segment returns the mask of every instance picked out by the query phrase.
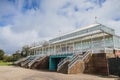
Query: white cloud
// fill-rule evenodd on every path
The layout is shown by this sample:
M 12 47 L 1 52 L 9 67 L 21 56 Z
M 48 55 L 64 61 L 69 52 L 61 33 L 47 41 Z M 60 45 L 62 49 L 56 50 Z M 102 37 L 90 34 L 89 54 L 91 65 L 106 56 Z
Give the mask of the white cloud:
M 0 37 L 1 35 L 0 42 L 1 40 L 0 47 L 6 50 L 7 51 L 14 52 L 12 51 L 21 47 L 26 44 L 30 44 L 30 43 L 35 41 L 40 39 L 39 38 L 39 37 L 37 32 L 33 30 L 20 33 L 16 33 L 12 32 L 11 27 L 12 26 L 8 26 L 0 28 L 0 33 L 1 31 Z
M 15 16 L 11 19 L 13 23 L 14 24 L 7 25 L 9 26 L 0 27 L 0 33 L 1 31 L 0 38 L 0 48 L 1 48 L 5 49 L 8 53 L 12 52 L 18 49 L 24 45 L 27 44 L 37 41 L 47 39 L 47 40 L 57 34 L 59 34 L 59 31 L 63 32 L 67 32 L 75 29 L 84 26 L 94 23 L 94 17 L 97 16 L 98 18 L 98 22 L 113 28 L 118 32 L 116 33 L 120 35 L 119 29 L 120 23 L 120 21 L 115 21 L 116 18 L 120 18 L 120 13 L 119 9 L 120 5 L 119 0 L 107 0 L 100 6 L 97 4 L 93 2 L 86 0 L 44 0 L 38 1 L 37 4 L 38 8 L 34 9 L 26 9 L 23 13 L 23 6 L 25 5 L 25 1 L 24 0 L 20 0 L 14 3 L 15 4 L 8 2 L 4 2 L 4 4 L 0 5 L 0 22 L 2 19 L 1 17 L 7 13 L 13 13 L 14 15 Z M 28 5 L 30 6 L 32 1 L 34 1 L 35 0 L 30 0 Z

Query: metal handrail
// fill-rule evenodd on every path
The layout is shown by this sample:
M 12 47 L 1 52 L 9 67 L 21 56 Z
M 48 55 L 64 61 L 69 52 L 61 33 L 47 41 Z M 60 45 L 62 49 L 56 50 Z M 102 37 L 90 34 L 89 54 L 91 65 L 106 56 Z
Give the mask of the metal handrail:
M 68 57 L 64 59 L 58 64 L 57 72 L 59 70 L 62 65 L 66 63 L 69 59 Z M 77 55 L 76 55 L 70 60 L 72 60 L 76 59 Z M 76 50 L 73 52 L 81 52 L 81 50 L 77 51 L 79 50 L 76 51 Z
M 86 51 L 87 52 L 82 55 L 84 56 L 76 55 L 76 58 L 73 58 L 69 64 L 68 63 L 68 68 L 71 68 L 78 60 L 82 61 L 88 56 L 89 52 L 89 51 L 90 50 Z
M 38 56 L 29 63 L 28 66 L 29 67 L 33 64 L 34 64 L 35 61 L 36 63 L 36 59 L 37 60 L 42 57 L 40 55 Z
M 68 61 L 69 61 L 69 59 L 71 58 L 67 57 L 61 61 L 57 66 L 57 72 L 61 67 L 62 66 Z
M 80 60 L 83 61 L 90 53 L 90 51 L 87 51 L 85 55 L 82 56 L 84 57 Z
M 75 53 L 74 57 L 72 58 L 70 64 L 67 64 L 70 65 L 73 63 L 75 62 L 73 61 L 75 61 L 80 57 L 82 57 L 80 55 L 82 54 L 80 49 L 79 51 L 77 50 L 74 51 L 77 52 L 77 54 Z M 80 53 L 79 54 L 79 52 L 80 52 Z
M 75 56 L 77 57 L 74 57 L 68 65 L 68 67 L 72 66 L 79 58 L 83 58 L 78 55 Z
M 24 66 L 25 65 L 34 59 L 36 56 L 31 56 L 27 59 L 22 63 L 21 62 L 21 66 Z
M 30 62 L 32 60 L 26 60 L 25 62 L 20 65 L 23 66 Z
M 36 60 L 36 61 L 40 61 L 44 59 L 46 56 L 42 56 L 42 57 Z
M 17 64 L 28 59 L 30 56 L 27 56 L 27 57 L 20 59 L 14 62 L 14 64 Z
M 73 51 L 65 52 L 67 51 L 63 52 L 60 52 L 56 53 L 52 52 L 54 53 L 49 55 L 62 55 L 70 53 L 73 53 Z

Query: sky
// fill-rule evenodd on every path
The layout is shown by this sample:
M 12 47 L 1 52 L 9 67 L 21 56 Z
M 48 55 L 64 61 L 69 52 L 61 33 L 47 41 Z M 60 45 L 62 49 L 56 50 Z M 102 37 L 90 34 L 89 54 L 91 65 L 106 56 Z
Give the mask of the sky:
M 44 40 L 48 40 L 56 35 L 58 35 L 64 33 L 81 28 L 82 27 L 87 26 L 91 24 L 95 23 L 95 16 L 97 16 L 97 22 L 112 28 L 116 30 L 116 34 L 119 35 L 120 35 L 120 0 L 0 0 L 0 49 L 3 49 L 7 54 L 11 54 L 15 52 L 16 50 L 21 49 L 22 46 L 36 42 L 38 42 Z

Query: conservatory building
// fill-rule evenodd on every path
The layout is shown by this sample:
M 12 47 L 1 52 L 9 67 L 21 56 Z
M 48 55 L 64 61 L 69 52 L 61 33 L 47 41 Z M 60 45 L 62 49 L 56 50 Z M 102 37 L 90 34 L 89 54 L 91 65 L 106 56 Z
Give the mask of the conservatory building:
M 114 71 L 118 71 L 120 70 L 116 70 L 120 67 L 119 64 L 117 68 L 112 65 L 118 64 L 118 59 L 116 62 L 116 57 L 119 57 L 120 55 L 120 37 L 115 34 L 115 30 L 111 28 L 105 26 L 101 24 L 93 24 L 88 26 L 63 34 L 59 35 L 54 38 L 53 38 L 48 41 L 44 41 L 36 44 L 32 46 L 30 46 L 29 53 L 28 57 L 27 57 L 16 62 L 16 64 L 17 64 L 23 67 L 30 68 L 34 68 L 41 69 L 45 68 L 50 70 L 54 70 L 63 73 L 71 74 L 80 73 L 93 73 L 108 74 L 106 75 L 117 73 Z
M 101 51 L 103 52 L 108 51 L 112 49 L 120 49 L 120 37 L 116 35 L 115 36 L 115 32 L 114 29 L 112 29 L 103 25 L 99 24 L 94 24 L 92 25 L 78 29 L 79 30 L 72 31 L 68 33 L 60 35 L 52 39 L 51 39 L 48 41 L 43 42 L 43 44 L 38 45 L 31 48 L 30 51 L 31 52 L 30 55 L 39 55 L 37 54 L 44 55 L 56 55 L 67 54 L 71 54 L 71 53 L 73 54 L 79 52 L 83 52 L 89 50 L 90 50 L 94 53 L 100 53 Z

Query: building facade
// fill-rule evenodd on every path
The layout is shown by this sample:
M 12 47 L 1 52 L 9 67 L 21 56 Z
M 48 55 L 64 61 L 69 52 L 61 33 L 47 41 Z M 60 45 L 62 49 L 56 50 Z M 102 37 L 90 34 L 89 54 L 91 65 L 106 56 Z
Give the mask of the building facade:
M 119 51 L 120 47 L 120 37 L 116 35 L 114 29 L 112 29 L 101 24 L 94 24 L 83 28 L 77 29 L 79 30 L 72 31 L 68 33 L 60 35 L 54 38 L 49 40 L 50 41 L 46 41 L 41 44 L 38 45 L 30 48 L 30 55 L 53 55 L 70 54 L 74 54 L 78 52 L 83 52 L 88 50 L 92 50 L 93 53 L 100 53 L 100 51 L 104 51 L 103 52 L 107 51 L 111 49 L 118 49 Z
M 119 71 L 120 64 L 119 66 L 120 59 L 116 58 L 116 57 L 120 56 L 120 37 L 115 34 L 115 30 L 105 26 L 101 24 L 93 24 L 91 25 L 83 28 L 77 29 L 79 30 L 72 31 L 68 33 L 57 36 L 56 37 L 51 39 L 48 41 L 43 41 L 39 43 L 35 44 L 29 48 L 29 56 L 16 62 L 16 64 L 17 64 L 23 67 L 30 68 L 45 68 L 50 70 L 54 70 L 60 72 L 69 74 L 84 73 L 85 73 L 106 74 L 108 74 L 107 75 L 116 73 L 116 71 Z M 116 65 L 118 66 L 113 66 Z M 119 75 L 119 72 L 118 73 Z

